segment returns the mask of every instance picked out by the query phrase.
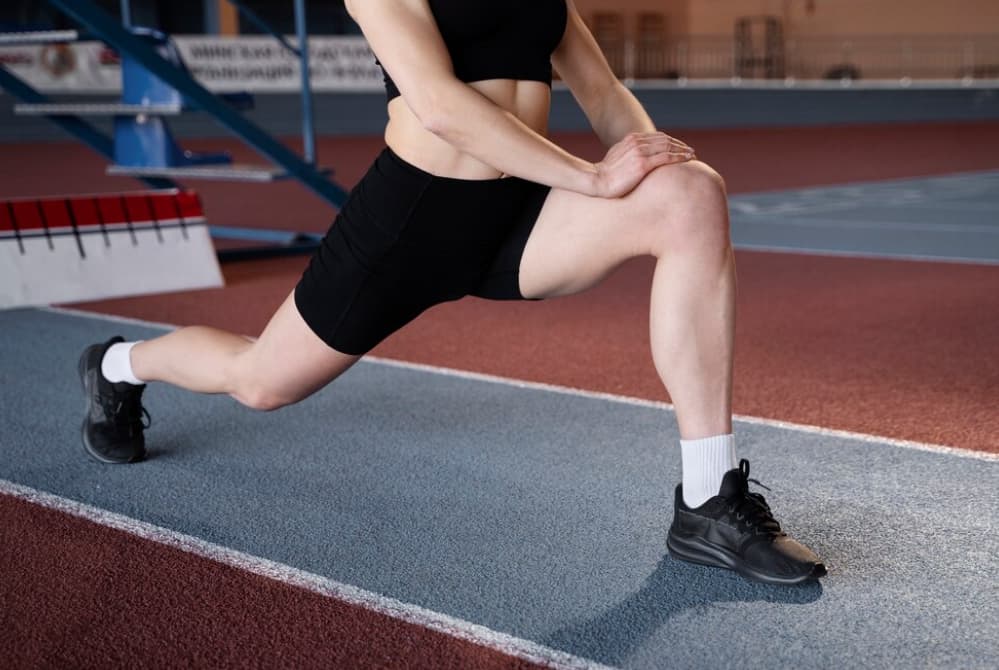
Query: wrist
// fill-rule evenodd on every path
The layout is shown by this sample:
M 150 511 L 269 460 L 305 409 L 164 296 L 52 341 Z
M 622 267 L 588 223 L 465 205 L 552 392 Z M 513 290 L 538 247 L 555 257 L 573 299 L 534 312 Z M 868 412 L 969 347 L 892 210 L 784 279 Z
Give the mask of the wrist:
M 603 185 L 599 169 L 596 164 L 584 161 L 580 173 L 579 187 L 575 190 L 582 194 L 594 197 L 602 197 Z

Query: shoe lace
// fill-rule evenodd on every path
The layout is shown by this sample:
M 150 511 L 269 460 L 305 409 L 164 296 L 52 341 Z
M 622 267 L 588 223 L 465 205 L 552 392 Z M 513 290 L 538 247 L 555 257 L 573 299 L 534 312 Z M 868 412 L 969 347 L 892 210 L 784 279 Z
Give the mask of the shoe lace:
M 100 395 L 100 403 L 109 422 L 119 431 L 127 431 L 130 436 L 136 432 L 151 427 L 151 417 L 141 403 L 142 388 L 133 391 L 119 392 Z
M 769 491 L 772 490 L 755 479 L 749 478 L 749 461 L 743 458 L 739 463 L 739 468 L 747 484 L 742 493 L 729 499 L 728 506 L 729 512 L 735 515 L 736 520 L 744 524 L 747 528 L 751 528 L 754 534 L 775 537 L 783 535 L 779 522 L 775 519 L 770 508 L 762 494 L 748 491 L 748 484 L 753 483 Z

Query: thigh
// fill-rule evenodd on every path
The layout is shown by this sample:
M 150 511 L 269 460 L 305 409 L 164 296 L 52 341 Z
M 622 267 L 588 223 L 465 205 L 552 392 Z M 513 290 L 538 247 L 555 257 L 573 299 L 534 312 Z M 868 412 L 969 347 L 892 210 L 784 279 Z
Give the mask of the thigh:
M 541 298 L 572 294 L 586 289 L 598 282 L 625 260 L 641 255 L 657 255 L 663 248 L 671 226 L 684 219 L 697 218 L 696 199 L 691 195 L 714 172 L 698 160 L 687 163 L 656 168 L 626 197 L 609 199 L 593 197 L 566 190 L 552 189 L 541 210 L 524 248 L 519 270 L 520 291 L 526 298 Z
M 346 354 L 333 349 L 311 330 L 299 313 L 292 291 L 274 314 L 262 333 L 242 355 L 238 368 L 249 386 L 263 389 L 263 393 L 283 403 L 295 402 L 310 395 L 332 381 L 359 360 L 360 356 Z
M 598 198 L 560 189 L 551 190 L 528 237 L 520 263 L 519 279 L 521 293 L 527 298 L 542 298 L 577 293 L 597 283 L 618 265 L 629 258 L 646 253 L 646 246 L 637 235 L 625 234 L 625 221 L 641 215 L 639 204 L 633 194 L 619 199 Z

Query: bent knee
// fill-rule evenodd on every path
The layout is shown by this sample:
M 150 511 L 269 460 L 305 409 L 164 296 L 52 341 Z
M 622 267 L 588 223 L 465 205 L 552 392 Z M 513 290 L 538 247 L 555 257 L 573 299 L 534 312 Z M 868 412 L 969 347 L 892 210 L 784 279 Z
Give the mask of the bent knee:
M 638 194 L 643 200 L 641 206 L 652 241 L 653 253 L 657 255 L 665 250 L 675 250 L 692 246 L 724 249 L 729 243 L 728 208 L 724 181 L 720 174 L 708 165 L 698 160 L 660 167 L 652 171 L 640 185 Z
M 697 159 L 683 163 L 660 166 L 648 174 L 639 187 L 642 197 L 654 200 L 656 205 L 667 206 L 685 203 L 702 204 L 706 201 L 723 202 L 726 197 L 726 186 L 723 177 L 709 165 Z
M 273 411 L 294 403 L 298 400 L 287 398 L 264 387 L 258 387 L 254 388 L 243 388 L 229 394 L 242 404 L 247 407 L 254 410 L 265 412 Z
M 249 372 L 237 376 L 229 394 L 240 403 L 249 408 L 260 411 L 272 411 L 295 403 L 302 399 L 289 394 L 283 390 L 271 380 Z

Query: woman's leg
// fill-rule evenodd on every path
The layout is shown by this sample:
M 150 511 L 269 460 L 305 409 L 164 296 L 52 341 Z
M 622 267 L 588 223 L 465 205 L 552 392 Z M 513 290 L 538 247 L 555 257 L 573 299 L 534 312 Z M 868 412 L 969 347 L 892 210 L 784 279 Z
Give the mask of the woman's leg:
M 227 393 L 243 404 L 255 409 L 270 410 L 299 401 L 323 387 L 349 368 L 360 357 L 339 352 L 331 348 L 312 331 L 299 314 L 292 292 L 280 306 L 260 336 L 256 340 L 217 329 L 199 326 L 181 328 L 164 336 L 139 343 L 131 350 L 131 365 L 136 377 L 145 381 L 160 381 L 201 393 Z
M 622 262 L 635 256 L 651 255 L 657 258 L 651 294 L 651 336 L 653 361 L 674 403 L 682 438 L 689 440 L 731 433 L 731 397 L 736 281 L 734 260 L 729 237 L 728 212 L 724 184 L 720 176 L 704 163 L 696 161 L 657 168 L 628 196 L 618 199 L 593 198 L 569 191 L 552 190 L 525 247 L 520 270 L 521 291 L 527 297 L 546 297 L 576 293 L 595 284 Z
M 798 583 L 824 576 L 827 569 L 813 552 L 784 533 L 758 494 L 748 494 L 749 462 L 735 463 L 734 440 L 731 435 L 731 399 L 736 280 L 730 240 L 724 182 L 706 165 L 697 161 L 657 168 L 627 197 L 615 200 L 600 200 L 562 191 L 552 191 L 528 240 L 521 263 L 521 292 L 529 298 L 572 293 L 590 287 L 626 258 L 649 254 L 658 258 L 651 293 L 651 339 L 655 365 L 672 398 L 681 434 L 683 481 L 674 502 L 674 517 L 666 538 L 671 555 L 688 561 L 732 569 L 754 580 L 780 584 Z

